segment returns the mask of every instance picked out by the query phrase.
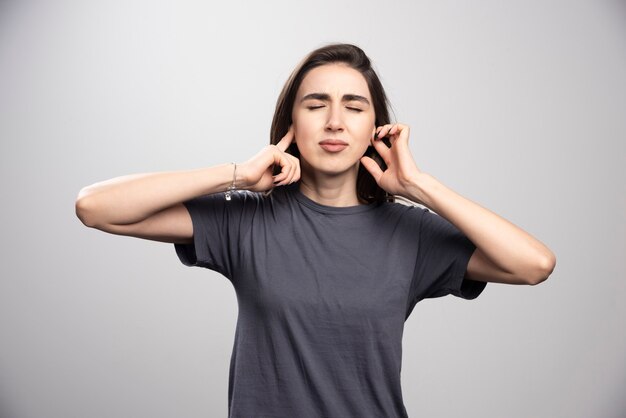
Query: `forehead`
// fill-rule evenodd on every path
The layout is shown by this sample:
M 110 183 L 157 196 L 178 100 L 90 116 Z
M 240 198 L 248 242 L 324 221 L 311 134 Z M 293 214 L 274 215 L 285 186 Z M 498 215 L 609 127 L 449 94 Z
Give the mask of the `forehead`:
M 297 96 L 301 97 L 307 94 L 314 93 L 326 93 L 340 96 L 346 93 L 361 95 L 365 97 L 370 98 L 368 85 L 363 75 L 358 71 L 344 64 L 326 64 L 310 70 L 304 78 L 298 90 Z

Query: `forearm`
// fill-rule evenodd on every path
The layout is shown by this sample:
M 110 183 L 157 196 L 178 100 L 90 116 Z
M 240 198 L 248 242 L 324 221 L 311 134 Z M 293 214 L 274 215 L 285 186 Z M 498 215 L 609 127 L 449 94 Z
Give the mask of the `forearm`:
M 411 188 L 411 199 L 423 202 L 429 208 L 453 224 L 471 240 L 485 255 L 490 261 L 503 270 L 516 275 L 522 275 L 535 269 L 550 265 L 554 259 L 554 255 L 549 248 L 526 232 L 512 223 L 487 209 L 453 191 L 429 174 L 421 173 Z
M 213 167 L 180 171 L 162 172 L 127 175 L 96 183 L 81 189 L 76 201 L 76 211 L 78 216 L 84 224 L 95 225 L 117 224 L 121 225 L 139 222 L 166 208 L 198 196 L 224 191 L 233 183 L 233 164 L 222 164 Z

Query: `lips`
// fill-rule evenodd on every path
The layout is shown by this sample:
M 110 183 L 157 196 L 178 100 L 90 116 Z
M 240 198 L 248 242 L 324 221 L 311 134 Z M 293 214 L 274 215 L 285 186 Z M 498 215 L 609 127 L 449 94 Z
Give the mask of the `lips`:
M 319 143 L 321 147 L 325 150 L 329 152 L 333 152 L 334 153 L 339 152 L 347 148 L 349 144 L 344 141 L 337 139 L 325 139 Z
M 349 145 L 345 141 L 337 139 L 326 139 L 322 141 L 321 140 L 320 145 L 328 144 L 326 145 Z

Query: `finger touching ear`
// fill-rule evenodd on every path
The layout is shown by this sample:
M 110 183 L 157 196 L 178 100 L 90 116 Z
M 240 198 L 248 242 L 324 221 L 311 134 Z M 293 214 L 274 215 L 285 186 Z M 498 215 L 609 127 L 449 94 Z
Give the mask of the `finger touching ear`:
M 289 146 L 292 143 L 293 139 L 293 135 L 294 133 L 291 127 L 290 127 L 286 134 L 280 139 L 276 145 L 280 150 L 284 152 Z

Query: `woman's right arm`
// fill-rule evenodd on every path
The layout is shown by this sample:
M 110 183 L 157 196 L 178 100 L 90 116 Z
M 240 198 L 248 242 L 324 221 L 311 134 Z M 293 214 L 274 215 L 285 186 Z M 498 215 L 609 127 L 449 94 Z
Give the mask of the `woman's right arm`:
M 198 196 L 225 191 L 232 182 L 234 168 L 232 164 L 223 164 L 213 167 L 191 170 L 128 175 L 93 184 L 82 189 L 77 197 L 75 206 L 78 218 L 87 226 L 111 233 L 173 243 L 188 243 L 192 241 L 193 229 L 190 216 L 182 202 Z M 235 185 L 240 186 L 243 182 L 238 173 Z
M 93 184 L 81 189 L 75 203 L 76 215 L 87 226 L 111 233 L 171 243 L 193 243 L 193 226 L 191 218 L 183 202 L 199 196 L 225 191 L 233 182 L 234 166 L 229 163 L 206 168 L 189 170 L 128 175 Z M 266 146 L 257 154 L 241 165 L 237 164 L 235 188 L 256 191 L 262 191 L 296 181 L 300 178 L 300 167 L 298 159 L 285 152 L 293 138 L 293 132 L 290 128 L 288 132 L 276 145 Z M 280 174 L 272 175 L 274 166 L 281 166 Z

